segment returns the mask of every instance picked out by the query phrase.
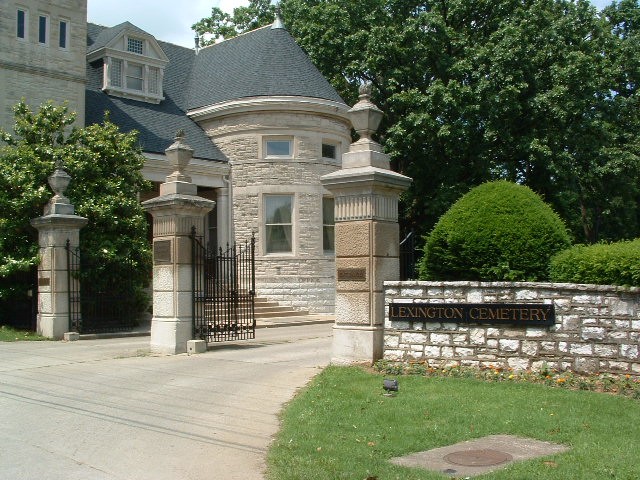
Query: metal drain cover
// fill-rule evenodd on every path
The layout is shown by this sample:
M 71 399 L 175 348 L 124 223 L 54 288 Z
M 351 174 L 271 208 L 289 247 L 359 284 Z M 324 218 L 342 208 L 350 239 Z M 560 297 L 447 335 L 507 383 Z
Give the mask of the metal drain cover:
M 482 449 L 478 450 L 470 450 L 453 452 L 448 454 L 443 457 L 449 463 L 462 466 L 491 466 L 498 465 L 513 460 L 513 458 L 510 454 L 496 450 L 488 449 Z

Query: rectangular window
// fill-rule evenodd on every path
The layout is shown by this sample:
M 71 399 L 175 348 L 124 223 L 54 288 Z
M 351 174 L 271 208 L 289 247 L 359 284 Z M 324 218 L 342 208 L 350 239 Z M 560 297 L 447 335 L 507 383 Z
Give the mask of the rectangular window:
M 159 94 L 159 69 L 154 67 L 149 67 L 148 72 L 148 89 L 149 93 L 155 94 Z
M 62 49 L 66 49 L 68 44 L 68 35 L 69 31 L 68 26 L 68 22 L 64 20 L 60 20 L 59 25 L 59 47 Z
M 265 151 L 267 157 L 292 157 L 292 141 L 288 139 L 270 139 L 265 141 Z
M 265 245 L 266 253 L 288 253 L 292 252 L 292 224 L 293 196 L 289 195 L 266 195 L 264 198 L 265 220 Z
M 16 34 L 17 38 L 26 39 L 27 31 L 27 12 L 23 10 L 17 10 L 17 17 Z
M 323 220 L 323 249 L 325 253 L 331 253 L 335 251 L 335 234 L 334 205 L 334 199 L 329 197 L 324 197 L 322 202 Z
M 129 89 L 143 91 L 143 69 L 142 65 L 128 63 L 126 73 L 126 87 Z
M 39 15 L 38 32 L 38 43 L 45 45 L 48 43 L 48 17 L 43 15 Z
M 127 50 L 130 52 L 142 55 L 143 53 L 143 41 L 139 39 L 132 38 L 128 38 L 127 41 Z
M 337 158 L 337 148 L 335 144 L 322 143 L 322 157 L 324 158 L 335 159 Z
M 115 59 L 111 59 L 110 64 L 110 82 L 113 87 L 122 87 L 122 60 Z

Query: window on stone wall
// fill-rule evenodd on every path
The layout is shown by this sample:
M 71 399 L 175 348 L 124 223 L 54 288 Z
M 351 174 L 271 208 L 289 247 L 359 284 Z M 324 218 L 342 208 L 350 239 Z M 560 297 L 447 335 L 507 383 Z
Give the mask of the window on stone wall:
M 337 145 L 330 143 L 322 143 L 322 157 L 335 160 L 337 157 Z
M 264 195 L 265 225 L 265 249 L 266 253 L 288 253 L 292 252 L 292 227 L 293 195 Z
M 27 39 L 28 14 L 26 10 L 18 9 L 17 12 L 16 35 L 17 38 L 22 39 Z
M 266 138 L 264 144 L 265 157 L 278 158 L 289 158 L 293 156 L 293 142 L 291 138 Z
M 59 20 L 59 40 L 58 44 L 60 49 L 67 49 L 69 41 L 69 24 L 67 20 Z
M 48 43 L 49 18 L 45 15 L 40 15 L 38 25 L 38 41 L 40 44 L 45 45 Z
M 323 223 L 323 251 L 326 253 L 333 253 L 335 250 L 335 232 L 334 209 L 334 199 L 330 197 L 324 197 L 322 201 Z

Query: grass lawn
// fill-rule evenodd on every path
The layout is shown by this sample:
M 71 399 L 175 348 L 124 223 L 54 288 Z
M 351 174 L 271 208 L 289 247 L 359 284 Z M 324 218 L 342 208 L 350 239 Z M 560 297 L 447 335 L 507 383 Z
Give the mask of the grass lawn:
M 399 394 L 395 397 L 382 396 L 382 374 L 370 373 L 356 367 L 331 367 L 319 374 L 288 406 L 282 416 L 282 427 L 268 454 L 268 480 L 316 480 L 352 479 L 356 480 L 427 479 L 451 478 L 442 474 L 392 465 L 387 460 L 393 457 L 444 446 L 493 434 L 509 434 L 567 445 L 571 449 L 566 453 L 513 464 L 505 469 L 473 478 L 511 480 L 563 479 L 588 480 L 616 479 L 635 480 L 640 479 L 640 400 L 587 391 L 575 391 L 525 383 L 491 383 L 469 378 L 428 378 L 416 376 L 399 376 Z
M 8 342 L 28 340 L 31 341 L 37 341 L 48 340 L 48 339 L 39 335 L 34 332 L 30 331 L 17 330 L 11 327 L 7 326 L 0 326 L 0 342 Z

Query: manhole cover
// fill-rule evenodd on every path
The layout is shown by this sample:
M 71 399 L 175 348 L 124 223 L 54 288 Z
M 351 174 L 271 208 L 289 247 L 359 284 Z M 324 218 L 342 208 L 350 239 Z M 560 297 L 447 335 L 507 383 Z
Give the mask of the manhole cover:
M 488 449 L 483 449 L 479 450 L 458 451 L 448 454 L 443 458 L 448 462 L 456 465 L 467 466 L 492 466 L 501 464 L 509 461 L 513 459 L 511 455 L 500 451 Z

